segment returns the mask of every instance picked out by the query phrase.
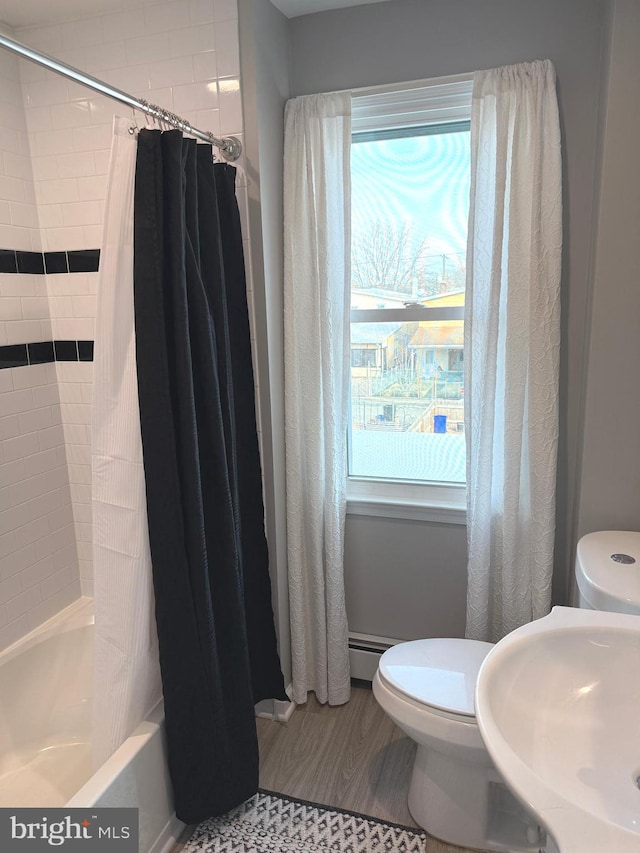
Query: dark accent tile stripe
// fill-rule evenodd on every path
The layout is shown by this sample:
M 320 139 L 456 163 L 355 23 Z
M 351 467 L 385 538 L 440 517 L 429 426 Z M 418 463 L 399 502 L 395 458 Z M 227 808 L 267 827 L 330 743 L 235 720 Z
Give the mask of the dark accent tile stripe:
M 76 250 L 67 252 L 69 272 L 93 272 L 98 271 L 99 265 L 100 249 L 92 249 L 90 250 Z
M 28 365 L 27 347 L 24 343 L 18 345 L 10 345 L 0 347 L 0 368 L 10 368 Z
M 40 252 L 20 251 L 8 249 L 0 249 L 0 273 L 54 274 L 72 272 L 97 272 L 99 267 L 100 249 L 77 250 L 54 252 Z
M 45 270 L 47 274 L 62 273 L 68 273 L 67 252 L 45 252 L 44 254 Z
M 77 361 L 78 357 L 77 342 L 74 340 L 56 340 L 54 343 L 56 361 Z
M 55 361 L 54 346 L 53 341 L 47 341 L 27 344 L 29 364 L 36 364 L 49 363 Z
M 51 341 L 12 345 L 0 346 L 0 369 L 47 363 L 58 361 L 93 361 L 94 341 L 66 341 Z
M 44 261 L 42 253 L 21 251 L 16 251 L 17 267 L 19 273 L 40 274 L 44 274 Z
M 0 252 L 0 272 L 5 273 L 17 273 L 17 267 L 16 254 L 14 250 L 1 249 Z
M 78 340 L 77 342 L 79 359 L 81 361 L 93 361 L 94 355 L 94 340 Z

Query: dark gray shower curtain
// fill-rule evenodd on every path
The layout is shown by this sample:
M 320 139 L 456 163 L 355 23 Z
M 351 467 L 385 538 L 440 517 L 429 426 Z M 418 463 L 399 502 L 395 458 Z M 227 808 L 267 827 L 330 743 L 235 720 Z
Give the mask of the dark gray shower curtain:
M 134 287 L 138 383 L 149 527 L 168 744 L 169 764 L 178 818 L 190 824 L 224 812 L 255 793 L 258 783 L 258 755 L 253 703 L 266 698 L 286 699 L 276 645 L 264 529 L 261 474 L 255 418 L 254 389 L 240 224 L 235 195 L 235 168 L 226 164 L 213 164 L 211 147 L 183 137 L 180 131 L 143 131 L 139 133 L 135 193 Z

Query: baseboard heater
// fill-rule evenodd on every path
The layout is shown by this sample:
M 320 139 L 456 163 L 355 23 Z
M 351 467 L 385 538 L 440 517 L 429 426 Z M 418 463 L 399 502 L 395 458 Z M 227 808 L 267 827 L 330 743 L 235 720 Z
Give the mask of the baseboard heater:
M 403 641 L 394 639 L 375 636 L 366 634 L 349 633 L 349 654 L 351 677 L 357 679 L 368 681 L 372 681 L 376 672 L 381 655 L 390 647 Z

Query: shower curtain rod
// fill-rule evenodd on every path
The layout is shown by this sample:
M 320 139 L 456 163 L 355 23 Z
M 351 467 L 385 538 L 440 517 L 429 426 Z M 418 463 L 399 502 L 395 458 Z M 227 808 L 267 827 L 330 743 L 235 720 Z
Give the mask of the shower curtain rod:
M 181 130 L 186 133 L 208 142 L 218 148 L 227 161 L 234 161 L 238 159 L 242 150 L 242 146 L 239 140 L 232 136 L 221 139 L 214 137 L 212 133 L 195 128 L 178 116 L 158 106 L 132 96 L 116 88 L 73 67 L 67 65 L 52 57 L 31 48 L 0 33 L 0 46 L 20 56 L 47 68 L 82 85 L 99 92 L 112 99 L 116 100 Z

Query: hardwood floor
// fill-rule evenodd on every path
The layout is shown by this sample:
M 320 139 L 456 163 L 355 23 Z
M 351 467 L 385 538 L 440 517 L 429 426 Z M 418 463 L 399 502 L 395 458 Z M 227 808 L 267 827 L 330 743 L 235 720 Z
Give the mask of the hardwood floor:
M 289 722 L 285 724 L 258 718 L 257 723 L 260 751 L 260 784 L 262 788 L 329 806 L 338 807 L 409 826 L 416 826 L 407 809 L 407 796 L 415 747 L 414 743 L 395 726 L 379 707 L 369 688 L 357 686 L 352 688 L 352 698 L 346 705 L 337 707 L 321 706 L 312 695 L 305 705 L 298 706 Z M 426 853 L 468 853 L 462 848 L 454 847 L 430 837 Z M 173 853 L 182 849 L 180 842 Z
M 408 811 L 406 797 L 415 745 L 398 730 L 376 703 L 369 688 L 353 687 L 351 700 L 344 706 L 322 706 L 313 697 L 304 705 L 298 707 L 289 723 L 284 725 L 258 718 L 261 766 L 260 778 L 262 787 L 319 803 L 336 806 L 410 826 L 415 826 Z

